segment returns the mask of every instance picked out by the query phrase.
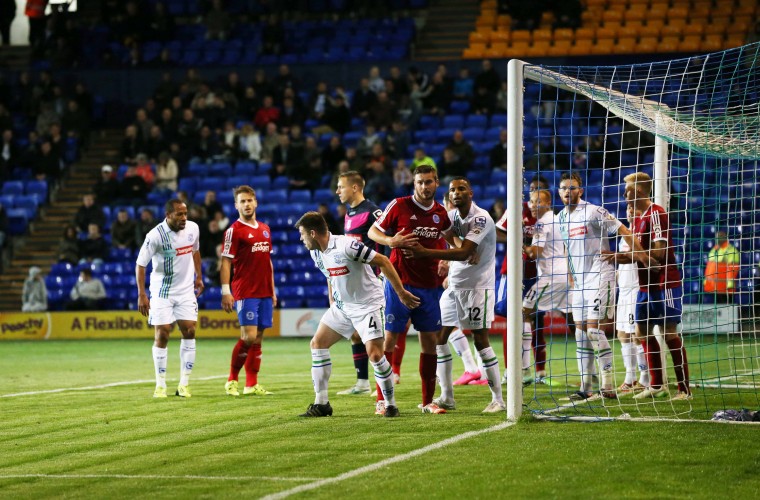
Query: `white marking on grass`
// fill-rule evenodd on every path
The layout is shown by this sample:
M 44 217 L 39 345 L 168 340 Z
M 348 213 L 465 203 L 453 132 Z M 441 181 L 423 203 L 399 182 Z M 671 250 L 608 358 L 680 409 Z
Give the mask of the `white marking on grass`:
M 297 482 L 302 481 L 315 481 L 321 478 L 303 477 L 279 477 L 255 476 L 243 477 L 192 475 L 150 475 L 128 474 L 1 474 L 0 479 L 19 479 L 32 478 L 55 479 L 131 479 L 182 480 L 205 480 L 214 481 L 218 480 L 227 481 L 252 480 L 279 481 Z
M 60 388 L 47 390 L 5 394 L 0 395 L 0 398 L 4 398 L 58 393 L 74 391 L 86 391 L 123 386 L 150 383 L 154 383 L 156 379 L 145 379 L 141 380 L 137 380 L 116 382 L 91 386 L 64 388 Z M 193 378 L 193 380 L 199 381 L 212 380 L 227 377 L 227 375 L 217 375 L 213 376 Z
M 364 474 L 369 473 L 390 465 L 402 462 L 461 441 L 487 433 L 505 429 L 515 424 L 515 422 L 508 421 L 494 426 L 476 431 L 471 431 L 451 437 L 424 447 L 371 464 L 346 472 L 334 477 L 321 479 L 280 492 L 264 496 L 261 500 L 273 500 L 282 499 L 299 493 L 316 489 L 323 486 L 339 482 Z

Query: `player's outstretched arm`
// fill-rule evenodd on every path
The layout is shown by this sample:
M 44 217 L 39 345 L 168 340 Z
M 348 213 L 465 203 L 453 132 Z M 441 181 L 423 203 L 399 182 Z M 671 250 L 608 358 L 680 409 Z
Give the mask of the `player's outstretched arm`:
M 419 258 L 432 258 L 453 261 L 465 261 L 471 258 L 477 251 L 478 244 L 470 240 L 464 239 L 460 247 L 445 249 L 431 249 L 423 247 L 420 245 L 404 249 L 403 251 L 405 256 Z
M 228 313 L 234 311 L 234 298 L 231 293 L 230 282 L 231 259 L 227 257 L 221 256 L 220 276 L 220 280 L 222 293 L 221 304 L 223 310 Z
M 370 229 L 368 233 L 369 238 L 379 244 L 385 246 L 392 248 L 406 248 L 418 243 L 418 237 L 412 233 L 403 234 L 404 228 L 392 236 L 387 236 L 379 229 L 373 225 Z
M 201 256 L 199 251 L 193 251 L 193 257 L 195 272 L 195 282 L 194 286 L 196 293 L 196 297 L 201 295 L 205 287 L 202 276 Z
M 400 278 L 387 257 L 378 253 L 368 264 L 380 268 L 380 269 L 385 277 L 391 285 L 401 301 L 406 307 L 413 309 L 419 306 L 420 302 L 419 298 L 409 292 L 404 288 Z
M 150 309 L 150 303 L 146 292 L 145 285 L 146 268 L 138 264 L 136 267 L 136 280 L 138 292 L 138 310 L 143 316 L 147 316 Z

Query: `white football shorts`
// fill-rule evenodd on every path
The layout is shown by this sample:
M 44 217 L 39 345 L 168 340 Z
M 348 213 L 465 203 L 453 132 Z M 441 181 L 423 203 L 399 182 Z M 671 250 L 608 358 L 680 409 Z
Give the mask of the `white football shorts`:
M 150 308 L 148 320 L 148 324 L 153 326 L 164 325 L 169 325 L 173 323 L 177 320 L 182 320 L 197 321 L 198 315 L 198 305 L 196 296 L 192 294 L 168 298 L 154 297 L 150 298 Z
M 441 311 L 441 322 L 442 326 L 458 327 L 462 329 L 475 330 L 489 328 L 494 320 L 494 306 L 495 302 L 494 291 L 482 289 L 474 290 L 453 290 L 448 287 L 443 293 L 439 302 Z
M 385 325 L 384 327 L 385 313 L 384 308 L 380 308 L 373 311 L 349 315 L 334 304 L 324 313 L 320 321 L 327 326 L 345 338 L 350 339 L 354 331 L 357 331 L 363 343 L 379 338 L 384 338 Z

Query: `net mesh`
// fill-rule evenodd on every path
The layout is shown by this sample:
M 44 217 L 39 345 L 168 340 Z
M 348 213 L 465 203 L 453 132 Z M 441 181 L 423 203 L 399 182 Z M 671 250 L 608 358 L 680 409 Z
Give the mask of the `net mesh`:
M 682 281 L 683 315 L 677 331 L 686 349 L 692 400 L 674 400 L 670 397 L 637 399 L 618 390 L 616 399 L 601 398 L 597 385 L 603 367 L 599 360 L 584 369 L 577 354 L 590 346 L 579 342 L 558 309 L 541 312 L 533 334 L 533 343 L 546 346 L 547 363 L 538 365 L 531 354 L 525 374 L 524 401 L 528 410 L 543 415 L 586 418 L 653 417 L 710 418 L 716 410 L 745 408 L 760 410 L 760 341 L 757 334 L 755 294 L 760 258 L 760 212 L 758 208 L 760 141 L 758 135 L 760 92 L 757 70 L 759 43 L 727 51 L 684 59 L 646 64 L 599 67 L 541 66 L 525 65 L 523 125 L 525 200 L 530 180 L 544 178 L 553 194 L 554 213 L 564 208 L 557 191 L 563 171 L 581 175 L 585 200 L 606 209 L 628 227 L 623 179 L 633 172 L 645 172 L 655 178 L 655 136 L 667 141 L 666 194 L 659 199 L 669 215 L 672 246 Z M 632 353 L 615 335 L 627 322 L 618 314 L 607 333 L 613 354 L 612 370 L 614 387 L 642 376 L 638 360 L 627 366 L 622 352 Z M 658 334 L 671 397 L 679 391 L 671 349 Z M 579 401 L 569 399 L 584 379 L 592 388 L 592 398 Z M 725 233 L 728 245 L 716 249 L 716 238 Z M 620 245 L 619 237 L 608 238 L 612 250 Z M 706 272 L 710 272 L 711 285 L 706 285 Z M 596 355 L 604 347 L 594 344 Z

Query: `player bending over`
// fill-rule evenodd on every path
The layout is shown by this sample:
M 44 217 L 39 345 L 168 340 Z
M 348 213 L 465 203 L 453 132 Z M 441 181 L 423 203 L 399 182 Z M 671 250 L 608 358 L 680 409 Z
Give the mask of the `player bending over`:
M 365 344 L 374 375 L 386 401 L 384 417 L 397 417 L 399 412 L 395 402 L 394 385 L 391 368 L 383 351 L 385 303 L 382 282 L 374 273 L 372 266 L 380 268 L 388 284 L 392 286 L 404 306 L 412 310 L 419 305 L 419 299 L 404 289 L 401 280 L 388 259 L 360 242 L 347 236 L 336 236 L 331 234 L 323 217 L 317 212 L 307 212 L 297 222 L 295 226 L 300 232 L 300 237 L 319 270 L 326 276 L 331 305 L 321 319 L 316 332 L 311 341 L 312 365 L 312 376 L 315 393 L 315 400 L 301 417 L 318 417 L 331 416 L 333 411 L 328 398 L 328 386 L 332 363 L 328 349 L 342 338 L 349 339 L 355 330 Z

